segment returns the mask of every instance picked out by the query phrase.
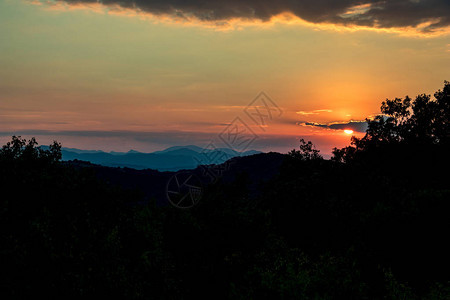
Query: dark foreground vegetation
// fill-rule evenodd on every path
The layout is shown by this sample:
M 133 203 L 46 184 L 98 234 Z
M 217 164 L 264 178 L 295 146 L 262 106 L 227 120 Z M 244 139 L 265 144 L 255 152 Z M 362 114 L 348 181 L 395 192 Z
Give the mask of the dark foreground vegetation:
M 355 139 L 350 147 L 335 150 L 333 160 L 323 160 L 312 144 L 301 141 L 300 148 L 284 156 L 282 165 L 270 180 L 258 185 L 252 173 L 238 167 L 245 160 L 236 161 L 234 180 L 221 180 L 206 186 L 200 203 L 191 209 L 183 210 L 146 200 L 142 191 L 109 184 L 99 178 L 94 169 L 61 163 L 61 146 L 56 143 L 46 150 L 38 148 L 34 140 L 26 141 L 16 137 L 0 150 L 0 250 L 2 299 L 43 296 L 47 298 L 76 297 L 116 297 L 134 299 L 321 299 L 450 299 L 449 243 L 450 183 L 449 173 L 450 133 L 450 84 L 446 82 L 443 90 L 436 93 L 432 101 L 428 95 L 419 95 L 414 101 L 408 98 L 384 101 L 381 108 L 383 114 L 370 122 L 365 138 Z M 275 156 L 261 153 L 257 159 L 262 166 Z

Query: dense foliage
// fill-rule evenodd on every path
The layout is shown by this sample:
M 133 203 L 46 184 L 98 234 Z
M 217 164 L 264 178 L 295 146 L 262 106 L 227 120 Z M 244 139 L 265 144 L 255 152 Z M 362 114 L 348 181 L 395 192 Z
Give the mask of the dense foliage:
M 169 206 L 137 205 L 143 196 L 139 191 L 127 190 L 104 183 L 90 168 L 75 168 L 60 162 L 61 146 L 56 142 L 46 151 L 39 149 L 34 138 L 28 142 L 16 136 L 0 150 L 0 221 L 1 294 L 9 299 L 42 295 L 49 298 L 64 297 L 117 297 L 135 299 L 190 299 L 196 297 L 243 299 L 450 299 L 449 253 L 448 236 L 450 204 L 449 167 L 449 144 L 450 84 L 446 82 L 443 90 L 435 93 L 435 101 L 426 95 L 419 95 L 414 102 L 407 98 L 384 101 L 382 105 L 382 115 L 369 122 L 369 128 L 364 139 L 353 139 L 353 146 L 335 150 L 334 160 L 324 160 L 310 142 L 301 141 L 300 149 L 288 153 L 278 174 L 269 182 L 262 184 L 256 194 L 249 188 L 252 178 L 242 171 L 231 184 L 219 181 L 206 187 L 202 201 L 190 210 L 182 210 Z

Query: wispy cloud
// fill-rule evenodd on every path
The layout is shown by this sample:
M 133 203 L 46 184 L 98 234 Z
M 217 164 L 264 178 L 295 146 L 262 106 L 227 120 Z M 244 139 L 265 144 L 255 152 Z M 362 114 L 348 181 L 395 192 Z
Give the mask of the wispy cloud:
M 349 122 L 339 122 L 325 123 L 305 122 L 301 122 L 297 123 L 298 125 L 303 126 L 308 126 L 324 128 L 334 130 L 352 130 L 356 132 L 365 132 L 368 127 L 368 125 L 366 121 L 351 121 Z
M 333 112 L 333 110 L 327 109 L 318 109 L 320 110 L 304 111 L 300 111 L 296 112 L 297 114 L 302 115 L 316 115 L 322 113 L 329 113 Z

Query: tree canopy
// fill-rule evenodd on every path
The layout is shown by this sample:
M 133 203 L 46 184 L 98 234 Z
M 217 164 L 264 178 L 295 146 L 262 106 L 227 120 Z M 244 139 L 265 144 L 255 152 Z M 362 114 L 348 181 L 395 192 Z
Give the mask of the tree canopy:
M 391 148 L 401 146 L 406 146 L 411 150 L 418 147 L 422 150 L 423 146 L 439 146 L 448 147 L 450 143 L 450 83 L 445 80 L 443 89 L 437 91 L 434 95 L 434 100 L 430 95 L 422 94 L 418 95 L 414 100 L 407 96 L 404 98 L 396 98 L 392 100 L 387 99 L 381 103 L 381 114 L 372 119 L 367 119 L 368 128 L 364 137 L 360 138 L 352 137 L 352 145 L 342 149 L 335 148 L 333 152 L 333 159 L 337 161 L 349 161 L 356 158 L 363 152 L 369 152 L 379 148 Z
M 37 297 L 62 298 L 118 297 L 129 299 L 198 299 L 208 298 L 233 299 L 450 299 L 448 217 L 450 213 L 449 158 L 449 83 L 445 82 L 444 90 L 436 92 L 433 101 L 428 95 L 419 95 L 413 102 L 409 97 L 383 101 L 381 108 L 382 114 L 371 121 L 365 136 L 344 149 L 336 149 L 333 161 L 323 159 L 311 142 L 300 141 L 300 148 L 286 155 L 266 153 L 237 159 L 224 177 L 204 187 L 202 200 L 191 209 L 181 210 L 171 206 L 157 205 L 155 199 L 146 199 L 143 191 L 112 184 L 99 174 L 132 176 L 133 180 L 151 181 L 156 170 L 143 171 L 136 175 L 136 170 L 104 167 L 61 161 L 61 145 L 55 142 L 48 147 L 38 147 L 36 140 L 15 137 L 0 149 L 0 278 L 0 296 L 5 299 Z M 277 166 L 273 174 L 252 175 L 268 171 L 268 165 Z

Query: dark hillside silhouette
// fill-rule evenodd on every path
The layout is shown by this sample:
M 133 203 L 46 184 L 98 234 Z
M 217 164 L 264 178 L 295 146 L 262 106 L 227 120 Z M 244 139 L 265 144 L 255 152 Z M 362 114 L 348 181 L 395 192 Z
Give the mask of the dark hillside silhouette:
M 0 221 L 1 296 L 5 299 L 43 296 L 50 298 L 111 297 L 133 299 L 392 299 L 450 299 L 449 221 L 450 207 L 449 144 L 450 84 L 445 82 L 443 90 L 436 92 L 433 101 L 429 95 L 383 101 L 381 115 L 370 121 L 365 137 L 353 139 L 352 146 L 334 150 L 333 160 L 324 160 L 312 143 L 301 140 L 299 148 L 287 154 L 269 153 L 235 158 L 228 163 L 222 176 L 204 186 L 202 197 L 198 204 L 189 209 L 178 209 L 162 201 L 166 182 L 174 173 L 104 167 L 80 161 L 61 162 L 61 146 L 56 142 L 47 149 L 38 148 L 35 139 L 28 141 L 15 137 L 0 150 Z M 200 167 L 192 171 L 201 178 L 203 172 Z

